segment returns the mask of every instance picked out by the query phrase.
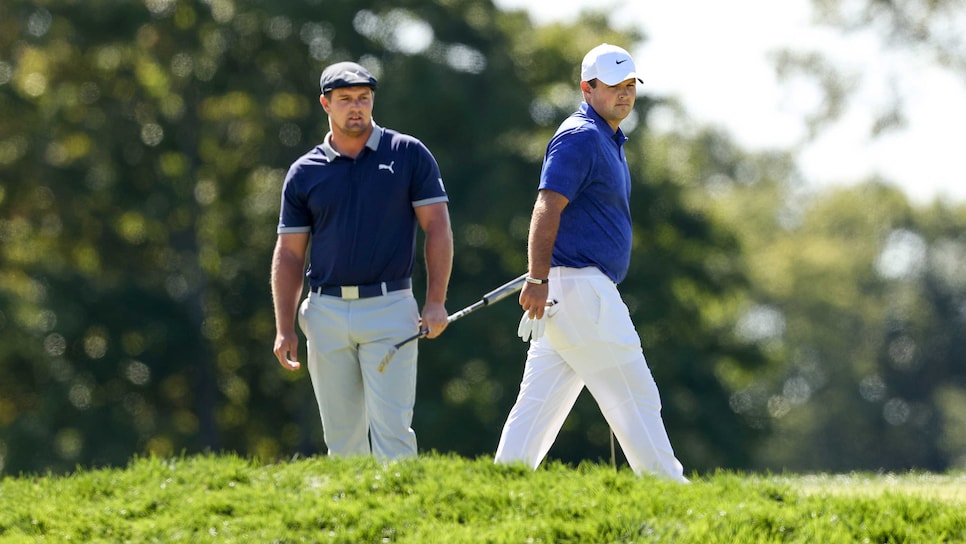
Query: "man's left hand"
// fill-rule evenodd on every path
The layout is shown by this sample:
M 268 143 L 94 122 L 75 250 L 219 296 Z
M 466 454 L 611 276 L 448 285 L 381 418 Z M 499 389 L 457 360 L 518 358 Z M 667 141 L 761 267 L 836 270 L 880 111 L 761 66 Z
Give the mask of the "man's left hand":
M 428 303 L 424 306 L 421 318 L 421 325 L 422 329 L 428 330 L 426 338 L 432 339 L 438 337 L 446 328 L 448 324 L 448 313 L 443 303 Z

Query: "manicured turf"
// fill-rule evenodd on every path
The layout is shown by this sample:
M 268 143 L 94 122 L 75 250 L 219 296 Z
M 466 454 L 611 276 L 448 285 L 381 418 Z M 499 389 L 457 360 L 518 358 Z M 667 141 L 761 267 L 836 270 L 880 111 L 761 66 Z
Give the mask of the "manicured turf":
M 416 459 L 386 464 L 369 459 L 336 459 L 321 457 L 269 464 L 230 456 L 195 456 L 171 459 L 138 458 L 122 469 L 78 470 L 75 474 L 9 477 L 0 480 L 0 542 L 385 542 L 457 543 L 462 542 L 672 542 L 676 543 L 795 542 L 966 542 L 966 474 L 749 475 L 723 471 L 693 478 L 691 485 L 679 485 L 588 462 L 575 468 L 552 462 L 533 472 L 521 466 L 495 466 L 490 459 L 425 454 Z

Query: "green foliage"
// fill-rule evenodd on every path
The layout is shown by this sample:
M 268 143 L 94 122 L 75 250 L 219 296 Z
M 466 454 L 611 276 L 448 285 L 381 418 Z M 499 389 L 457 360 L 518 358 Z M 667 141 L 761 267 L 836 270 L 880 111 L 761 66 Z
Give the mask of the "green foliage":
M 381 81 L 374 112 L 380 123 L 415 135 L 434 150 L 450 193 L 457 257 L 447 306 L 454 312 L 524 270 L 526 237 L 543 150 L 556 125 L 578 105 L 577 67 L 585 51 L 602 40 L 631 47 L 642 36 L 610 27 L 604 15 L 589 13 L 574 23 L 535 28 L 523 13 L 502 13 L 483 0 L 217 2 L 182 0 L 141 2 L 7 1 L 0 5 L 0 473 L 68 471 L 77 466 L 123 465 L 134 454 L 225 451 L 271 460 L 321 449 L 321 427 L 305 373 L 284 373 L 270 355 L 274 326 L 267 279 L 281 182 L 289 162 L 321 139 L 327 124 L 317 101 L 319 71 L 332 60 L 356 59 L 370 67 Z M 635 242 L 631 273 L 622 288 L 662 395 L 663 414 L 676 451 L 688 470 L 785 467 L 803 470 L 945 469 L 966 464 L 966 377 L 961 355 L 966 351 L 966 210 L 945 203 L 914 209 L 898 191 L 875 180 L 854 188 L 803 195 L 788 154 L 749 155 L 715 132 L 653 134 L 648 124 L 656 108 L 673 109 L 655 97 L 640 97 L 625 148 L 632 168 Z M 422 448 L 473 457 L 492 453 L 519 383 L 526 348 L 513 334 L 520 309 L 509 301 L 460 321 L 437 340 L 422 342 L 415 428 Z M 590 396 L 579 399 L 551 453 L 550 472 L 609 456 L 609 431 Z M 680 537 L 675 528 L 632 519 L 613 531 L 630 539 Z M 545 539 L 568 540 L 587 530 L 529 520 Z M 781 70 L 823 67 L 817 58 L 785 56 Z M 779 531 L 788 518 L 757 519 L 751 530 Z M 399 39 L 415 29 L 429 36 L 421 46 Z M 732 519 L 709 514 L 703 523 L 718 530 Z M 293 509 L 293 525 L 321 523 Z M 836 101 L 813 122 L 835 118 Z M 880 540 L 914 539 L 897 529 Z M 876 9 L 902 16 L 901 9 L 881 3 Z M 225 515 L 224 502 L 201 516 Z
M 800 192 L 776 166 L 732 151 L 720 154 L 741 168 L 719 169 L 710 191 L 703 196 L 710 214 L 732 227 L 743 245 L 752 283 L 738 329 L 749 340 L 755 340 L 777 361 L 733 397 L 745 412 L 769 420 L 775 435 L 760 449 L 758 468 L 784 467 L 790 470 L 895 470 L 913 468 L 940 470 L 963 465 L 966 454 L 963 442 L 956 438 L 965 430 L 958 412 L 966 395 L 966 375 L 961 361 L 966 335 L 964 269 L 966 208 L 942 203 L 916 210 L 897 189 L 875 180 L 852 187 L 811 194 Z
M 371 459 L 313 458 L 270 465 L 229 455 L 134 459 L 126 468 L 80 471 L 67 475 L 6 477 L 0 481 L 0 539 L 6 542 L 48 541 L 125 542 L 218 540 L 228 542 L 288 542 L 311 541 L 356 542 L 592 542 L 657 541 L 713 543 L 736 542 L 906 542 L 957 541 L 965 538 L 963 474 L 936 475 L 750 476 L 729 472 L 716 472 L 681 485 L 585 462 L 575 469 L 554 462 L 533 472 L 520 466 L 495 465 L 490 458 L 469 459 L 436 453 L 385 465 Z
M 317 74 L 330 62 L 355 58 L 373 69 L 380 81 L 374 112 L 379 123 L 420 137 L 438 158 L 451 199 L 457 256 L 448 305 L 454 311 L 524 270 L 526 234 L 544 147 L 553 129 L 580 101 L 575 72 L 584 52 L 602 40 L 631 46 L 641 36 L 609 28 L 604 16 L 589 14 L 574 24 L 534 28 L 522 13 L 501 13 L 486 1 L 255 2 L 155 1 L 143 3 L 10 0 L 0 6 L 0 326 L 0 473 L 121 464 L 134 453 L 232 451 L 271 460 L 322 448 L 320 424 L 306 375 L 281 371 L 270 353 L 274 330 L 268 277 L 282 178 L 291 161 L 323 137 L 326 121 L 317 101 Z M 720 368 L 750 370 L 766 363 L 754 345 L 734 338 L 735 294 L 744 285 L 732 234 L 687 205 L 674 176 L 651 176 L 644 147 L 649 101 L 641 98 L 634 141 L 636 248 L 632 276 L 624 287 L 664 397 L 665 417 L 687 467 L 750 466 L 750 450 L 761 432 L 727 406 L 731 388 Z M 438 340 L 423 342 L 415 426 L 422 449 L 477 455 L 493 452 L 521 375 L 526 346 L 513 336 L 520 309 L 508 301 L 451 328 Z M 583 396 L 550 455 L 570 463 L 607 456 L 608 430 L 594 403 Z M 424 47 L 399 40 L 413 27 L 431 33 Z

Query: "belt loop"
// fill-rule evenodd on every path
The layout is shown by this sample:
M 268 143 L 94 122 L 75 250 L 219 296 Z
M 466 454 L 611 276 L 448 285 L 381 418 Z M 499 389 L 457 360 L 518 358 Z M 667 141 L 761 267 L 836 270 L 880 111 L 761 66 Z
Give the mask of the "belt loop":
M 387 284 L 386 282 L 381 282 L 380 284 L 382 295 L 386 295 L 388 293 Z

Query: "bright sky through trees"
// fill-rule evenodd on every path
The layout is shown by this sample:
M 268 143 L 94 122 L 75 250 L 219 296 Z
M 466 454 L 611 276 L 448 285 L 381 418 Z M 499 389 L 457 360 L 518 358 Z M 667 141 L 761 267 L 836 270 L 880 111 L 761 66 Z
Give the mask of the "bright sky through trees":
M 747 150 L 799 147 L 798 163 L 807 181 L 816 186 L 854 183 L 876 174 L 898 185 L 917 203 L 928 203 L 938 196 L 966 202 L 966 156 L 958 149 L 966 139 L 966 86 L 962 79 L 910 51 L 886 50 L 870 31 L 847 36 L 834 29 L 811 24 L 811 0 L 734 0 L 726 3 L 709 0 L 679 0 L 672 2 L 652 0 L 494 0 L 500 9 L 527 9 L 537 24 L 574 19 L 582 9 L 613 9 L 612 23 L 620 27 L 630 24 L 642 28 L 648 40 L 633 52 L 643 76 L 643 92 L 677 98 L 695 122 L 723 127 Z M 779 84 L 770 54 L 783 47 L 795 50 L 820 52 L 854 77 L 853 95 L 842 119 L 830 126 L 815 140 L 808 143 L 805 117 L 820 105 L 821 98 L 813 83 L 801 79 Z M 883 133 L 874 141 L 870 136 L 877 117 L 896 97 L 902 102 L 908 125 Z M 665 120 L 658 116 L 654 119 L 657 130 Z

